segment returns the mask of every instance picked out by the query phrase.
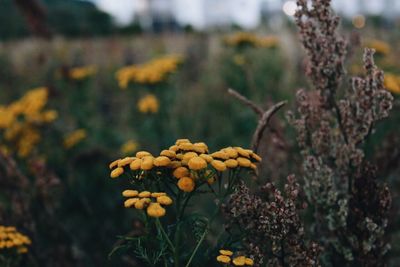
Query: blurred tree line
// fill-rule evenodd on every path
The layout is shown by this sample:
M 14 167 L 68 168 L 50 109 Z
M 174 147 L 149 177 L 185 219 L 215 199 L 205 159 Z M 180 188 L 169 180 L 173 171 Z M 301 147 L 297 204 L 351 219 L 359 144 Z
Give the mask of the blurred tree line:
M 93 36 L 110 34 L 115 31 L 116 27 L 113 23 L 112 19 L 110 15 L 100 10 L 91 2 L 75 0 L 41 0 L 37 2 L 44 7 L 46 24 L 51 32 L 57 34 L 72 37 Z M 30 35 L 29 23 L 18 8 L 17 1 L 11 0 L 0 0 L 0 40 L 14 39 L 24 37 Z

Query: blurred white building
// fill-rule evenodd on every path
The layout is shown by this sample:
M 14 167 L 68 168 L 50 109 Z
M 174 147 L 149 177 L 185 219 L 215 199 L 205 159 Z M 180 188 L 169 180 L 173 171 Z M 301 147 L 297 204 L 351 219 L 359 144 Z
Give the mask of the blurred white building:
M 179 24 L 185 25 L 189 25 L 197 29 L 203 29 L 211 27 L 230 25 L 235 24 L 241 27 L 249 29 L 250 28 L 254 28 L 261 22 L 261 0 L 172 0 L 173 4 L 173 14 Z

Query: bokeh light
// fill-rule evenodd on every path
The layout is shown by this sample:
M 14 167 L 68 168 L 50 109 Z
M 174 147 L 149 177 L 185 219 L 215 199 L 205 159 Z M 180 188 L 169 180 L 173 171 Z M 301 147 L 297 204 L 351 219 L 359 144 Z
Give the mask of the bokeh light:
M 284 3 L 283 8 L 282 8 L 284 13 L 289 16 L 294 16 L 295 12 L 296 12 L 297 6 L 295 2 L 296 1 L 288 1 Z
M 364 15 L 357 15 L 353 17 L 352 22 L 353 26 L 358 29 L 364 28 L 366 23 L 366 19 Z

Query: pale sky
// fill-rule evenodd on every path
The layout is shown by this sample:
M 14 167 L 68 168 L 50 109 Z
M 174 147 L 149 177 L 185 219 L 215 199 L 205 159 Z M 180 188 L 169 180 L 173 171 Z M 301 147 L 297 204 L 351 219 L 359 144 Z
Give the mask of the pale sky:
M 121 24 L 125 24 L 130 22 L 133 16 L 135 9 L 141 9 L 145 8 L 145 0 L 91 0 L 98 5 L 99 8 L 111 14 L 115 18 L 117 22 Z M 349 16 L 359 12 L 358 5 L 359 2 L 363 2 L 365 10 L 365 12 L 360 11 L 363 13 L 381 14 L 384 10 L 384 0 L 333 0 L 333 6 L 339 11 Z M 280 9 L 280 8 L 286 0 L 259 0 L 265 2 L 273 9 Z M 388 0 L 391 1 L 395 8 L 400 9 L 400 0 Z M 197 15 L 192 13 L 201 12 L 199 10 L 191 10 L 192 17 Z M 192 0 L 185 0 L 188 1 L 194 1 Z

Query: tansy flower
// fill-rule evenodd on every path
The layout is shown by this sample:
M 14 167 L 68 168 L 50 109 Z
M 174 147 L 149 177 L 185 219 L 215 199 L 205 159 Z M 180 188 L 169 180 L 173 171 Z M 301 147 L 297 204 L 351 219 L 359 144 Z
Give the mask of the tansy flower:
M 202 158 L 197 156 L 192 158 L 191 158 L 188 163 L 188 165 L 191 170 L 199 170 L 203 169 L 207 167 L 207 162 Z
M 166 193 L 164 192 L 153 192 L 152 194 L 151 192 L 151 197 L 156 198 L 162 196 L 166 196 Z
M 236 168 L 238 165 L 238 161 L 234 159 L 229 159 L 224 162 L 227 167 L 230 168 Z
M 171 205 L 173 202 L 171 198 L 167 196 L 159 196 L 158 198 L 157 196 L 157 201 L 159 204 L 166 205 Z
M 185 167 L 180 167 L 176 168 L 173 172 L 173 176 L 177 178 L 178 179 L 183 178 L 181 177 L 189 176 L 189 170 Z
M 118 167 L 123 167 L 130 164 L 130 163 L 137 158 L 134 157 L 126 157 L 118 161 Z
M 142 160 L 140 159 L 137 159 L 133 160 L 130 164 L 130 169 L 132 170 L 136 170 L 140 169 L 142 162 Z
M 178 188 L 185 192 L 191 192 L 193 191 L 195 187 L 195 183 L 194 183 L 193 179 L 192 179 L 188 177 L 183 177 L 178 180 Z
M 152 156 L 152 154 L 146 151 L 140 151 L 136 153 L 136 158 L 139 158 L 140 159 L 146 156 Z
M 212 166 L 218 171 L 222 172 L 226 170 L 226 166 L 225 163 L 219 160 L 213 160 L 211 163 Z
M 124 169 L 122 167 L 118 167 L 112 171 L 110 175 L 111 178 L 116 178 L 123 174 L 124 173 Z
M 244 266 L 246 263 L 246 257 L 242 256 L 237 256 L 239 257 L 235 257 L 232 262 L 234 262 L 232 263 L 236 266 Z
M 138 196 L 142 198 L 146 198 L 151 196 L 151 192 L 147 191 L 143 191 L 139 193 Z
M 236 159 L 239 165 L 239 166 L 244 167 L 250 167 L 251 163 L 251 161 L 249 159 L 241 157 L 239 157 Z
M 164 156 L 160 156 L 154 159 L 154 165 L 158 167 L 164 167 L 169 165 L 171 161 L 168 157 Z
M 158 100 L 156 96 L 152 94 L 148 94 L 140 99 L 137 105 L 138 109 L 141 113 L 157 113 L 159 108 L 159 104 Z
M 165 156 L 169 158 L 175 158 L 176 156 L 176 152 L 171 150 L 163 150 L 162 152 L 161 150 L 160 156 Z
M 141 199 L 139 198 L 131 198 L 127 199 L 124 203 L 124 206 L 125 208 L 129 208 L 135 205 L 137 201 L 138 202 Z
M 18 232 L 15 227 L 11 226 L 5 227 L 7 226 L 1 226 L 0 224 L 0 255 L 2 250 L 10 250 L 15 249 L 15 251 L 19 254 L 25 253 L 28 251 L 27 246 L 31 244 L 31 241 L 29 237 Z
M 134 197 L 138 196 L 139 192 L 136 190 L 124 190 L 122 193 L 123 196 L 126 197 Z
M 161 217 L 165 215 L 166 211 L 159 203 L 150 203 L 147 209 L 147 214 L 151 217 L 157 218 Z
M 231 259 L 229 256 L 224 255 L 220 255 L 218 256 L 217 257 L 217 261 L 223 263 L 227 264 L 230 263 Z
M 143 209 L 148 206 L 151 202 L 152 201 L 148 198 L 143 198 L 136 201 L 134 205 L 136 209 Z
M 141 159 L 141 164 L 140 168 L 143 170 L 151 170 L 153 168 L 154 162 L 154 157 L 150 156 L 146 156 Z
M 233 252 L 229 250 L 225 250 L 221 249 L 220 251 L 219 249 L 219 253 L 222 255 L 231 256 L 233 255 Z

